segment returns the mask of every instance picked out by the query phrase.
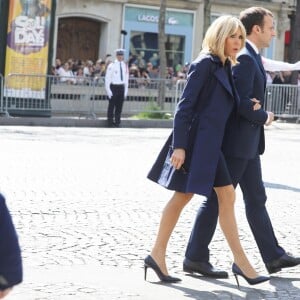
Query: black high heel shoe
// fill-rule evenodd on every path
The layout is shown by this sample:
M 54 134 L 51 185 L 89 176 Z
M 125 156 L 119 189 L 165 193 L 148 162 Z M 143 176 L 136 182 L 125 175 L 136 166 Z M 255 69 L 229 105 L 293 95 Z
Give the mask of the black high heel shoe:
M 232 267 L 232 271 L 235 277 L 237 284 L 238 288 L 240 288 L 240 287 L 238 279 L 238 275 L 242 277 L 251 285 L 255 285 L 269 280 L 271 278 L 267 276 L 259 276 L 255 278 L 250 278 L 245 275 L 244 274 L 238 266 L 234 263 L 233 263 Z
M 148 267 L 154 270 L 157 275 L 162 282 L 171 283 L 175 283 L 181 281 L 181 280 L 182 279 L 163 274 L 161 270 L 154 260 L 149 254 L 144 260 L 144 279 L 146 280 L 147 273 L 147 269 Z

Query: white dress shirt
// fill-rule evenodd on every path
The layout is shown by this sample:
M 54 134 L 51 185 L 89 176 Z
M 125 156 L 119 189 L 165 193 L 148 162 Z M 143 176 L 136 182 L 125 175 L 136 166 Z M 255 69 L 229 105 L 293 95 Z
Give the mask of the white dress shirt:
M 109 64 L 106 71 L 105 80 L 105 86 L 107 94 L 109 98 L 113 95 L 112 94 L 110 86 L 112 84 L 119 85 L 124 84 L 125 89 L 124 96 L 127 97 L 128 90 L 128 86 L 129 74 L 127 63 L 126 65 L 124 61 L 115 60 L 115 61 Z M 120 67 L 120 63 L 122 67 L 122 80 L 121 78 Z

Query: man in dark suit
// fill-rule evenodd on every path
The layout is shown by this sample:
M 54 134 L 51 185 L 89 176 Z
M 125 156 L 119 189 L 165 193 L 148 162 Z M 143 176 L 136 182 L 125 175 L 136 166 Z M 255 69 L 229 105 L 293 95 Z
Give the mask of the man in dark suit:
M 279 271 L 283 268 L 297 266 L 300 262 L 300 257 L 295 257 L 289 254 L 278 244 L 265 204 L 267 198 L 262 178 L 260 156 L 264 151 L 265 146 L 264 131 L 264 125 L 270 125 L 274 118 L 273 113 L 265 111 L 261 108 L 253 111 L 253 98 L 258 99 L 263 108 L 266 83 L 266 76 L 259 53 L 262 48 L 268 47 L 275 34 L 273 15 L 270 11 L 260 7 L 252 7 L 241 12 L 240 18 L 246 29 L 247 35 L 246 47 L 240 53 L 238 59 L 240 63 L 234 67 L 233 72 L 237 89 L 240 97 L 239 118 L 232 117 L 228 122 L 223 142 L 223 150 L 227 164 L 234 186 L 240 185 L 245 203 L 247 219 L 269 274 Z M 209 251 L 208 246 L 213 236 L 217 224 L 218 214 L 218 204 L 216 195 L 214 192 L 202 205 L 199 209 L 186 251 L 183 267 L 186 272 L 197 273 L 216 278 L 224 278 L 228 276 L 227 272 L 216 269 L 209 262 Z

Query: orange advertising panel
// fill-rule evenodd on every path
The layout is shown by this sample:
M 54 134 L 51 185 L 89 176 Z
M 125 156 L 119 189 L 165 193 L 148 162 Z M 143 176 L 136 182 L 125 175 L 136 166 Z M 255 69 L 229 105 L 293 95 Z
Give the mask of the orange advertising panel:
M 5 74 L 8 78 L 6 85 L 8 89 L 6 91 L 7 96 L 13 96 L 17 94 L 20 97 L 34 96 L 34 98 L 44 98 L 46 85 L 46 77 L 48 66 L 49 40 L 50 34 L 51 8 L 52 0 L 10 0 L 8 22 L 7 45 L 6 51 Z M 13 74 L 19 74 L 15 77 Z

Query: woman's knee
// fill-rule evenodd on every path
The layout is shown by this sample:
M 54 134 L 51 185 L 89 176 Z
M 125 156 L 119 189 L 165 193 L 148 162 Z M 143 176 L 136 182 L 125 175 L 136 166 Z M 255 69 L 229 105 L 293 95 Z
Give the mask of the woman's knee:
M 178 192 L 174 192 L 173 196 L 172 197 L 169 202 L 169 205 L 172 205 L 174 207 L 181 208 L 181 209 L 192 199 L 193 195 L 194 194 L 190 194 Z
M 221 187 L 216 187 L 214 188 L 216 192 L 218 199 L 219 204 L 225 202 L 227 203 L 225 204 L 234 204 L 235 200 L 235 191 L 233 185 L 229 185 Z
M 176 199 L 180 200 L 181 201 L 190 201 L 192 198 L 194 194 L 192 193 L 184 193 L 175 191 L 173 195 L 173 198 Z

